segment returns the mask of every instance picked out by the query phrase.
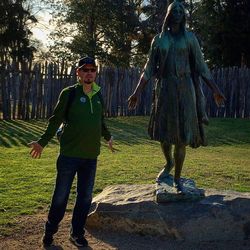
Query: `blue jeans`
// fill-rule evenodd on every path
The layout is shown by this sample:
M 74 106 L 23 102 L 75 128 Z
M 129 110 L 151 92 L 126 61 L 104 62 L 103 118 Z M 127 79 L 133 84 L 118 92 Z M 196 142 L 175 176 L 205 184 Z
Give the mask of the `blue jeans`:
M 76 174 L 77 174 L 77 195 L 75 204 L 73 212 L 72 221 L 71 233 L 74 235 L 84 235 L 84 228 L 89 210 L 91 205 L 92 199 L 92 193 L 94 185 L 95 175 L 96 171 L 97 159 L 86 159 L 71 157 L 67 157 L 59 154 L 57 161 L 57 175 L 55 188 L 50 209 L 48 216 L 48 220 L 45 226 L 45 234 L 53 234 L 57 232 L 59 223 L 63 219 L 65 212 L 72 183 Z

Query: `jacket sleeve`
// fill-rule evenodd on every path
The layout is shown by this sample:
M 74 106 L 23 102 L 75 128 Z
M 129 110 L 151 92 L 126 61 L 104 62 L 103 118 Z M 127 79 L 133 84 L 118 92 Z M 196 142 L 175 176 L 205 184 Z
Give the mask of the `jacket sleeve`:
M 99 97 L 100 101 L 102 104 L 102 110 L 101 125 L 102 127 L 101 134 L 104 138 L 105 140 L 109 141 L 111 138 L 111 134 L 108 129 L 105 122 L 105 116 L 104 118 L 105 108 L 105 104 L 102 96 L 99 92 Z
M 48 143 L 54 136 L 57 130 L 61 124 L 64 120 L 64 114 L 66 106 L 67 100 L 69 93 L 68 89 L 64 89 L 60 94 L 58 101 L 53 112 L 53 115 L 49 118 L 47 126 L 45 130 L 44 135 L 43 133 L 38 141 L 38 143 L 43 147 L 45 147 Z
M 106 141 L 109 141 L 111 138 L 111 134 L 108 129 L 105 122 L 104 115 L 102 115 L 102 135 Z

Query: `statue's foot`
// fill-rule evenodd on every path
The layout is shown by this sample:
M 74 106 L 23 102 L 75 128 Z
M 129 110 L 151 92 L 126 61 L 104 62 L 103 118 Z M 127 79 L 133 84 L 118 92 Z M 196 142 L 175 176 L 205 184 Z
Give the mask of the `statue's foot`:
M 174 162 L 173 161 L 171 162 L 166 164 L 162 170 L 161 170 L 156 179 L 156 182 L 164 182 L 164 179 L 168 178 L 170 174 L 170 173 L 174 166 Z
M 180 180 L 181 179 L 176 179 L 178 180 L 174 180 L 174 187 L 175 187 L 178 194 L 184 194 L 184 189 L 183 185 Z
M 163 168 L 158 175 L 156 179 L 156 182 L 164 182 L 164 179 L 168 178 L 169 174 L 168 170 L 167 172 L 165 168 Z

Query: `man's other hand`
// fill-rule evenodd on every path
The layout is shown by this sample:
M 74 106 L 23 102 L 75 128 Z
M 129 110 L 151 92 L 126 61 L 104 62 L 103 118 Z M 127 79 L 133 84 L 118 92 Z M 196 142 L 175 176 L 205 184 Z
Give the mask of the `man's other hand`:
M 32 148 L 30 152 L 30 154 L 32 157 L 33 158 L 40 158 L 41 156 L 42 150 L 43 152 L 43 147 L 35 141 L 31 141 L 33 142 L 28 143 L 28 146 Z
M 110 140 L 106 143 L 108 143 L 108 146 L 112 153 L 116 152 L 115 151 L 115 149 L 113 147 L 113 136 L 111 136 Z

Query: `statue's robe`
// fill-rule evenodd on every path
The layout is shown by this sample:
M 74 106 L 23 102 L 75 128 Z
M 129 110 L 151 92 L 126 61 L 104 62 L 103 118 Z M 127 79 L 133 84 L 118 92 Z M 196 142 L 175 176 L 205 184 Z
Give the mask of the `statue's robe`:
M 197 39 L 193 33 L 186 30 L 173 37 L 168 30 L 159 34 L 153 39 L 147 62 L 144 68 L 143 78 L 148 81 L 151 77 L 156 77 L 156 81 L 154 89 L 152 107 L 148 131 L 151 139 L 172 144 L 184 144 L 193 147 L 198 147 L 201 145 L 206 145 L 206 140 L 203 127 L 202 120 L 206 116 L 205 109 L 205 100 L 200 83 L 199 76 L 211 80 L 212 78 L 204 59 Z

